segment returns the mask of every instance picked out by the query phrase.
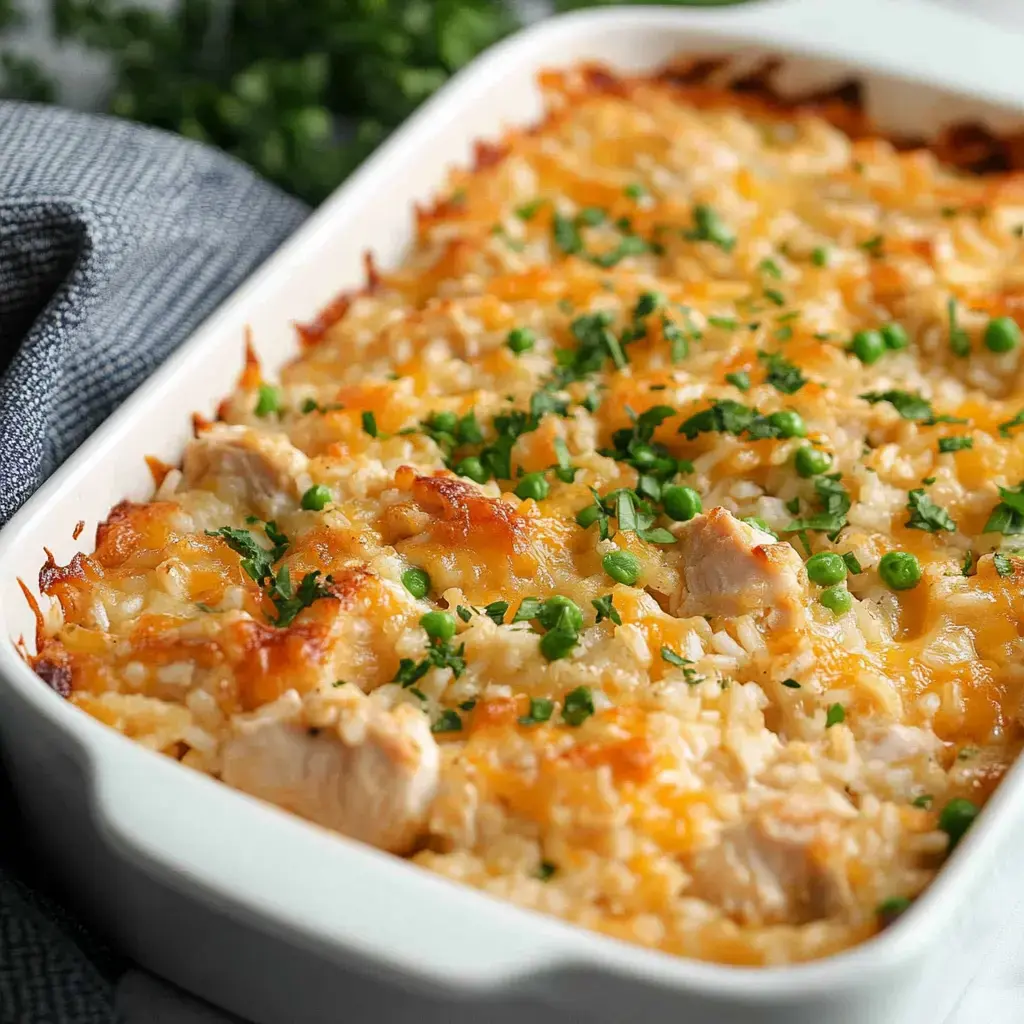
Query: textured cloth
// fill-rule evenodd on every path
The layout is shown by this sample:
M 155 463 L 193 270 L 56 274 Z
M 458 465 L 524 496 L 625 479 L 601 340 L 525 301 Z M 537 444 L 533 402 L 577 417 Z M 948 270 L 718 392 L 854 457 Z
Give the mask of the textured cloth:
M 304 218 L 306 207 L 271 187 L 234 159 L 181 138 L 106 118 L 17 103 L 0 103 L 0 524 L 7 520 L 29 495 Z M 99 939 L 84 932 L 47 891 L 53 889 L 18 843 L 17 816 L 9 795 L 0 778 L 0 1024 L 107 1024 L 115 1019 L 114 981 L 125 966 Z

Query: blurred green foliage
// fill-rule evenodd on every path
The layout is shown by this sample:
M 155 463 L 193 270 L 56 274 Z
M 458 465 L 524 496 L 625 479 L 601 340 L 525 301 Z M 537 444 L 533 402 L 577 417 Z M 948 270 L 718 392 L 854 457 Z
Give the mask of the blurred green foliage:
M 114 79 L 107 109 L 114 114 L 178 132 L 219 147 L 252 165 L 266 177 L 312 204 L 321 201 L 385 135 L 477 53 L 519 26 L 502 0 L 183 0 L 172 13 L 154 11 L 134 0 L 50 0 L 56 36 L 108 55 Z M 30 60 L 0 50 L 0 94 L 19 98 L 49 100 L 55 91 L 44 73 Z M 0 0 L 0 32 L 17 22 L 16 0 Z M 559 10 L 593 5 L 602 0 L 554 0 Z M 679 3 L 732 4 L 743 0 L 675 0 Z

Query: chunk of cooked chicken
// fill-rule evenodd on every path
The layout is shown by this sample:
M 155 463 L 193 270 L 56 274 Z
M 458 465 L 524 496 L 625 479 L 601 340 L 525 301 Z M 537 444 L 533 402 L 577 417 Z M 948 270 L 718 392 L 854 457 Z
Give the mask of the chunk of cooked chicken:
M 719 906 L 729 916 L 743 923 L 758 926 L 784 922 L 801 923 L 827 918 L 840 910 L 851 899 L 845 877 L 830 868 L 820 854 L 826 847 L 820 840 L 818 823 L 790 823 L 759 817 L 726 830 L 719 844 L 695 855 L 687 865 L 692 881 L 687 893 Z
M 320 691 L 302 699 L 293 690 L 253 714 L 235 716 L 231 735 L 222 749 L 222 778 L 229 785 L 276 804 L 328 828 L 394 853 L 408 853 L 421 831 L 437 789 L 440 755 L 425 714 L 407 704 L 388 709 L 350 685 L 341 700 Z
M 682 562 L 682 582 L 672 608 L 675 615 L 713 615 L 736 616 L 762 609 L 771 609 L 773 625 L 794 626 L 803 614 L 804 569 L 800 556 L 790 544 L 778 542 L 769 534 L 737 519 L 724 508 L 716 507 L 686 523 L 679 533 Z
M 188 488 L 207 488 L 213 490 L 226 502 L 243 504 L 265 520 L 273 519 L 282 512 L 295 508 L 301 494 L 310 484 L 307 456 L 292 445 L 284 434 L 267 434 L 245 426 L 215 424 L 187 446 L 182 465 L 184 486 Z

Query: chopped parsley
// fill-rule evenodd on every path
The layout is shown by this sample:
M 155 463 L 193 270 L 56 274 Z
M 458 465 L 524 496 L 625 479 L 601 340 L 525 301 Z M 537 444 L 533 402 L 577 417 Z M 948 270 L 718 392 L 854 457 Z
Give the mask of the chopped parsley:
M 642 183 L 631 183 L 624 188 L 624 195 L 628 198 L 638 200 L 650 194 Z
M 972 551 L 968 550 L 965 555 L 961 568 L 961 575 L 967 577 L 971 574 L 974 564 L 974 556 Z
M 580 686 L 567 693 L 563 701 L 562 714 L 563 720 L 572 727 L 579 727 L 584 721 L 595 713 L 592 695 L 590 688 L 585 686 Z
M 1014 572 L 1013 561 L 1010 556 L 1002 553 L 995 553 L 993 556 L 993 564 L 997 574 L 1001 577 L 1011 576 Z
M 926 423 L 935 421 L 934 412 L 930 403 L 921 396 L 905 391 L 893 389 L 882 392 L 871 392 L 863 393 L 859 397 L 874 405 L 880 402 L 886 402 L 894 408 L 902 418 L 912 421 Z
M 776 261 L 770 258 L 763 258 L 758 265 L 758 270 L 767 275 L 775 279 L 781 280 L 783 275 L 781 269 Z
M 541 861 L 537 869 L 536 876 L 541 882 L 547 882 L 557 872 L 557 866 L 551 861 Z
M 376 422 L 375 415 L 372 411 L 366 411 L 362 413 L 362 427 L 365 433 L 376 439 L 379 435 L 378 427 Z
M 609 620 L 616 625 L 622 625 L 622 620 L 618 612 L 613 605 L 613 595 L 609 594 L 592 600 L 591 602 L 597 613 L 596 622 L 599 623 L 605 619 Z
M 729 331 L 733 331 L 739 329 L 739 323 L 736 319 L 717 316 L 707 316 L 707 322 L 710 326 Z
M 852 575 L 859 575 L 864 571 L 856 555 L 852 552 L 846 552 L 841 556 L 846 564 L 848 572 Z
M 499 600 L 486 605 L 483 613 L 497 625 L 503 624 L 504 617 L 508 610 L 509 604 L 507 601 Z
M 884 253 L 884 236 L 879 234 L 859 244 L 859 247 L 873 257 L 881 257 Z
M 462 730 L 463 723 L 461 718 L 457 712 L 451 709 L 442 710 L 437 720 L 431 725 L 431 732 L 436 733 L 458 732 Z
M 280 413 L 282 409 L 281 393 L 279 389 L 271 385 L 264 384 L 259 386 L 257 402 L 254 411 L 256 415 L 262 418 L 274 413 Z
M 833 540 L 847 523 L 846 514 L 851 506 L 851 499 L 841 481 L 841 473 L 816 476 L 814 484 L 821 506 L 821 510 L 801 519 L 795 520 L 786 527 L 786 532 L 796 532 L 801 534 L 805 531 L 824 532 Z
M 999 493 L 1002 500 L 997 504 L 983 528 L 983 533 L 996 532 L 1008 536 L 1024 534 L 1024 483 L 1015 490 L 999 487 Z
M 515 213 L 518 218 L 524 221 L 528 221 L 532 219 L 546 203 L 546 199 L 538 197 L 530 202 L 523 204 L 516 208 Z
M 1011 435 L 1011 431 L 1015 428 L 1024 425 L 1024 409 L 1022 409 L 1012 419 L 1003 422 L 998 425 L 998 429 L 1001 436 L 1008 439 Z
M 956 524 L 946 510 L 934 503 L 921 488 L 911 490 L 908 494 L 907 509 L 911 516 L 904 525 L 908 528 L 930 532 L 948 531 L 952 532 L 956 530 Z
M 745 392 L 749 391 L 751 384 L 749 374 L 745 371 L 737 371 L 725 374 L 725 380 L 738 388 L 741 392 Z
M 826 729 L 830 728 L 845 721 L 846 715 L 845 709 L 843 705 L 839 703 L 834 703 L 827 708 L 826 719 Z
M 557 463 L 554 468 L 555 476 L 564 483 L 573 483 L 577 469 L 571 464 L 569 451 L 565 441 L 561 437 L 557 437 L 553 442 Z
M 782 681 L 782 685 L 788 688 L 795 689 L 801 688 L 801 684 L 793 678 L 788 678 Z
M 207 535 L 221 538 L 234 551 L 241 556 L 241 568 L 264 592 L 276 609 L 278 615 L 270 621 L 282 628 L 291 624 L 299 612 L 319 599 L 331 596 L 330 586 L 334 581 L 328 574 L 321 583 L 319 570 L 305 573 L 297 588 L 293 588 L 288 567 L 283 565 L 275 576 L 273 564 L 283 557 L 289 545 L 289 539 L 278 530 L 274 521 L 264 523 L 264 532 L 274 547 L 268 550 L 258 543 L 251 531 L 225 527 L 212 531 L 206 531 Z
M 675 667 L 684 668 L 693 664 L 691 661 L 683 657 L 667 646 L 662 646 L 660 652 L 662 659 L 669 664 Z
M 764 297 L 777 306 L 784 306 L 786 301 L 784 295 L 776 289 L 770 288 L 765 288 L 763 292 Z
M 934 798 L 932 794 L 921 794 L 912 801 L 912 806 L 923 809 L 929 809 L 932 805 Z
M 555 245 L 564 253 L 568 255 L 577 254 L 583 250 L 583 242 L 579 230 L 573 219 L 561 213 L 556 212 L 552 219 L 552 235 Z
M 973 449 L 974 443 L 974 438 L 964 435 L 962 436 L 951 436 L 940 438 L 938 442 L 938 451 L 941 453 L 952 453 L 960 451 Z
M 677 432 L 684 434 L 688 440 L 694 440 L 700 433 L 719 432 L 739 436 L 745 433 L 753 440 L 787 436 L 782 428 L 769 417 L 755 409 L 729 399 L 713 400 L 709 407 L 693 415 L 683 422 Z
M 781 353 L 771 353 L 759 352 L 758 357 L 765 365 L 767 369 L 766 383 L 771 385 L 784 394 L 793 394 L 801 389 L 807 382 L 799 367 L 789 361 Z
M 727 253 L 732 251 L 736 243 L 736 235 L 721 219 L 713 208 L 705 204 L 697 204 L 693 209 L 693 227 L 683 232 L 683 238 L 692 241 L 706 241 L 717 246 Z
M 459 604 L 456 608 L 456 613 L 461 620 L 465 623 L 469 623 L 473 614 L 471 610 Z
M 954 297 L 950 297 L 947 302 L 947 313 L 949 324 L 949 343 L 951 351 L 960 358 L 968 355 L 970 351 L 970 340 L 967 331 L 958 324 L 958 308 L 957 301 Z
M 554 708 L 554 702 L 547 698 L 529 698 L 529 710 L 527 714 L 519 717 L 518 724 L 525 726 L 530 726 L 550 721 Z

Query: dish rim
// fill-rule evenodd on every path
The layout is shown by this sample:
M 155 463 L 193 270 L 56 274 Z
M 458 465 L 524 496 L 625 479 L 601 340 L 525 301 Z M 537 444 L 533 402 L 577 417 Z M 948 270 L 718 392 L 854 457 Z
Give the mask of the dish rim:
M 856 946 L 820 960 L 783 966 L 749 967 L 694 960 L 630 944 L 492 897 L 325 830 L 181 767 L 84 715 L 42 685 L 7 640 L 12 630 L 0 606 L 0 682 L 70 742 L 90 779 L 94 816 L 107 839 L 131 851 L 143 867 L 178 886 L 219 901 L 258 926 L 288 932 L 298 943 L 331 953 L 356 955 L 451 994 L 471 995 L 582 967 L 740 1004 L 780 1003 L 818 993 L 836 994 L 870 977 L 899 971 L 921 954 L 963 906 L 956 894 L 995 857 L 1014 813 L 1024 813 L 1024 765 L 1019 758 L 993 795 L 975 827 L 911 909 L 890 928 Z M 348 205 L 366 200 L 376 171 L 387 161 L 412 162 L 432 123 L 445 116 L 455 97 L 478 92 L 504 71 L 527 61 L 538 42 L 598 27 L 643 25 L 677 33 L 692 27 L 724 45 L 755 45 L 799 57 L 850 63 L 852 70 L 904 79 L 1024 114 L 1024 72 L 994 79 L 982 55 L 965 61 L 961 41 L 953 37 L 967 26 L 969 17 L 907 0 L 899 5 L 908 25 L 925 16 L 947 21 L 945 43 L 961 62 L 937 75 L 934 48 L 909 60 L 893 43 L 901 33 L 867 38 L 897 11 L 889 0 L 862 0 L 854 17 L 846 0 L 766 0 L 751 6 L 700 9 L 602 8 L 560 15 L 523 29 L 481 55 L 417 111 L 239 288 L 122 404 L 37 492 L 0 532 L 0 573 L 26 525 L 94 465 L 109 457 L 107 450 L 125 428 L 146 413 L 148 404 L 255 295 L 266 281 L 302 268 L 302 254 Z M 153 840 L 167 831 L 152 816 L 157 799 L 129 815 L 113 813 L 120 801 L 160 793 L 186 803 L 192 790 L 202 806 L 236 808 L 244 832 L 273 828 L 286 846 L 327 844 L 343 869 L 347 859 L 372 875 L 388 872 L 396 888 L 435 892 L 490 928 L 540 942 L 508 943 L 502 957 L 494 949 L 478 950 L 452 975 L 450 955 L 409 942 L 386 944 L 355 929 L 301 916 L 296 906 L 270 900 L 212 861 L 163 848 Z M 826 46 L 812 45 L 824 11 L 849 32 Z M 980 37 L 1006 35 L 993 26 L 969 19 Z

